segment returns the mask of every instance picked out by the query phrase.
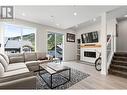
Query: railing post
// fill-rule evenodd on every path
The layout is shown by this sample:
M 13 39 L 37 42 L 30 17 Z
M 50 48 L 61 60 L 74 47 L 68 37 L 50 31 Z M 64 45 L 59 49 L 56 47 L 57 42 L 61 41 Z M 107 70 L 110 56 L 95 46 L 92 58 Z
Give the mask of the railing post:
M 101 74 L 106 75 L 107 75 L 107 18 L 106 20 L 107 16 L 106 18 L 106 12 L 102 14 L 101 17 L 101 42 L 102 48 L 101 49 L 102 61 L 101 70 L 102 68 L 101 73 Z

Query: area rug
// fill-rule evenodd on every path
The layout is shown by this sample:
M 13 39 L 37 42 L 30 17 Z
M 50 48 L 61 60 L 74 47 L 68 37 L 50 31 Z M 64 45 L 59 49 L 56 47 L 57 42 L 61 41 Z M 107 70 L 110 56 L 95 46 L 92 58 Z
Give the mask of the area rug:
M 89 76 L 91 75 L 82 72 L 75 69 L 72 69 L 71 67 L 71 80 L 68 82 L 53 89 L 61 89 L 59 90 L 64 89 L 66 89 L 77 83 L 82 80 L 88 77 Z M 62 77 L 58 74 L 57 74 L 53 76 L 53 86 L 55 86 L 63 83 L 67 81 L 66 79 Z M 37 89 L 50 89 L 46 83 L 44 81 L 39 75 L 36 76 L 38 77 L 37 86 L 36 85 Z M 50 75 L 47 73 L 41 75 L 43 76 L 45 80 L 47 80 L 48 83 L 50 83 L 50 77 L 49 79 Z M 68 76 L 68 72 L 66 71 L 62 72 L 61 74 L 67 77 Z M 45 72 L 40 72 L 43 73 Z

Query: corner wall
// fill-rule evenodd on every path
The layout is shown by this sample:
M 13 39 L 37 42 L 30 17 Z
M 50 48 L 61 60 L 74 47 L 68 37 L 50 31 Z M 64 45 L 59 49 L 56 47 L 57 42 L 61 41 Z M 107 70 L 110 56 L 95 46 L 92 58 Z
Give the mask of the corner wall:
M 118 37 L 116 38 L 117 42 L 117 44 L 116 42 L 117 47 L 116 51 L 119 52 L 127 52 L 127 39 L 126 41 L 127 37 L 127 19 L 119 22 L 118 23 Z
M 111 57 L 107 60 L 111 60 L 112 56 L 115 51 L 116 47 L 116 22 L 117 24 L 116 19 L 108 19 L 107 22 L 107 34 L 111 34 L 112 36 L 112 50 L 111 50 L 112 52 Z M 94 31 L 98 31 L 99 33 L 99 44 L 101 44 L 101 22 L 97 22 L 97 23 L 92 24 L 86 27 L 85 25 L 85 27 L 78 30 L 77 31 L 77 39 L 79 39 L 80 38 L 81 40 L 81 34 L 84 33 L 86 33 Z M 107 63 L 107 66 L 108 68 L 111 62 L 110 61 Z

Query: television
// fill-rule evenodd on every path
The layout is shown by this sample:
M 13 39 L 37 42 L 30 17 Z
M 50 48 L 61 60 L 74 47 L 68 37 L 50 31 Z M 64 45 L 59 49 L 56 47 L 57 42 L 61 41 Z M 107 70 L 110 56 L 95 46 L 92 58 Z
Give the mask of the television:
M 81 37 L 82 43 L 97 43 L 98 41 L 98 31 L 93 31 L 95 32 L 92 32 L 81 34 Z

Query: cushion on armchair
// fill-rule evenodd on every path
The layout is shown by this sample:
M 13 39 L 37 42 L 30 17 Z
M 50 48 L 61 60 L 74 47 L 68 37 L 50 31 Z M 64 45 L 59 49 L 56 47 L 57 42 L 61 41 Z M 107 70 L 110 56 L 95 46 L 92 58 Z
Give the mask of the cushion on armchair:
M 24 58 L 24 54 L 22 53 L 18 53 L 20 54 L 17 53 L 15 54 L 11 54 L 7 56 L 9 56 L 10 64 L 13 63 L 25 62 Z
M 10 71 L 21 69 L 26 68 L 28 67 L 23 63 L 15 63 L 13 64 L 9 64 L 7 68 L 7 72 Z
M 37 58 L 36 53 L 24 53 L 25 58 L 25 62 L 30 61 L 37 61 Z
M 37 52 L 36 54 L 37 56 L 37 60 L 45 60 L 49 58 L 46 57 L 46 53 Z

